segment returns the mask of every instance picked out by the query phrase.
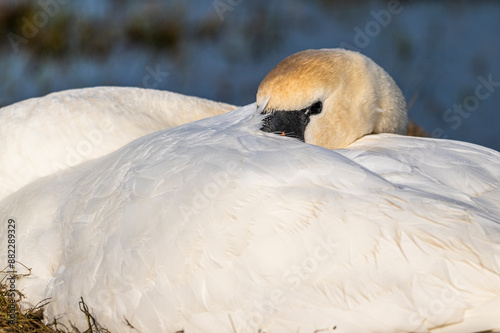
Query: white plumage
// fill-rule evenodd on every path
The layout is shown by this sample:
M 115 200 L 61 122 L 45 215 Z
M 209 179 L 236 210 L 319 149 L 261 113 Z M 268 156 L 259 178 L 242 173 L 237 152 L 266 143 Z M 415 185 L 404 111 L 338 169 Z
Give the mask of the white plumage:
M 153 132 L 229 111 L 234 110 L 235 106 L 171 92 L 125 87 L 97 87 L 64 91 L 20 102 L 0 109 L 0 199 L 38 178 L 49 175 L 98 157 L 103 156 L 121 147 L 134 139 Z
M 269 332 L 306 331 L 336 326 L 338 331 L 424 331 L 441 325 L 459 323 L 476 309 L 486 308 L 474 331 L 500 326 L 497 313 L 500 293 L 500 208 L 498 202 L 500 174 L 500 154 L 485 148 L 457 142 L 386 135 L 366 137 L 345 150 L 332 151 L 259 131 L 254 105 L 234 112 L 145 136 L 106 157 L 34 183 L 2 202 L 2 216 L 14 216 L 18 222 L 18 260 L 33 269 L 34 277 L 21 280 L 33 302 L 45 296 L 53 298 L 48 316 L 65 314 L 67 319 L 78 320 L 78 299 L 82 295 L 104 326 L 119 332 L 125 331 L 124 317 L 142 332 L 185 330 L 189 332 L 230 330 L 229 313 L 240 332 L 262 329 Z
M 363 137 L 344 149 L 331 150 L 261 131 L 263 117 L 253 104 L 232 112 L 146 135 L 105 156 L 32 182 L 0 202 L 0 216 L 11 216 L 17 221 L 18 260 L 34 270 L 32 275 L 19 280 L 19 286 L 33 304 L 45 297 L 52 297 L 47 313 L 48 319 L 64 314 L 64 320 L 83 321 L 77 303 L 82 296 L 101 324 L 116 332 L 135 331 L 126 325 L 125 319 L 141 332 L 233 332 L 233 324 L 237 332 L 378 332 L 470 332 L 500 328 L 500 153 L 468 143 L 382 134 Z M 6 234 L 6 224 L 0 224 L 1 234 Z M 1 238 L 0 247 L 6 248 L 6 238 Z

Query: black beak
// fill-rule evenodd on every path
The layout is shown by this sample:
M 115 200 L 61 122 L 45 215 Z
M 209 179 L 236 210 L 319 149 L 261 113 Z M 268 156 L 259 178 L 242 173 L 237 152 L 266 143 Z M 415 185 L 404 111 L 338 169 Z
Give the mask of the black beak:
M 294 137 L 304 141 L 304 134 L 306 127 L 310 120 L 310 116 L 302 110 L 297 111 L 275 111 L 270 113 L 263 121 L 263 125 L 261 128 L 262 131 L 272 133 L 280 134 L 285 136 Z
M 310 116 L 316 115 L 322 112 L 323 105 L 321 101 L 316 101 L 308 107 L 301 110 L 293 111 L 271 111 L 266 118 L 264 118 L 261 130 L 265 132 L 280 134 L 280 135 L 293 137 L 305 141 L 304 134 L 306 127 L 310 120 Z M 262 114 L 266 114 L 264 111 Z

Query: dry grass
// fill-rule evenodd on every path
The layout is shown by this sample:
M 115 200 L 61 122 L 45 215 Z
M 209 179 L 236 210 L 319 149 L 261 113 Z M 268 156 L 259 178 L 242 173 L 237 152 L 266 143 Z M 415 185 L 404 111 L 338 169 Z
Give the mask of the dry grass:
M 24 311 L 20 309 L 19 302 L 25 297 L 18 289 L 9 290 L 9 281 L 7 280 L 10 275 L 4 270 L 0 271 L 4 276 L 0 281 L 0 333 L 28 333 L 32 332 L 49 333 L 111 333 L 110 331 L 97 325 L 95 318 L 89 311 L 87 306 L 82 298 L 79 303 L 80 309 L 87 322 L 87 327 L 82 331 L 72 324 L 70 328 L 55 321 L 49 324 L 44 324 L 43 319 L 44 308 L 49 304 L 50 300 L 43 300 L 35 306 Z M 15 312 L 15 321 L 11 322 L 12 310 Z M 18 274 L 16 278 L 20 277 Z

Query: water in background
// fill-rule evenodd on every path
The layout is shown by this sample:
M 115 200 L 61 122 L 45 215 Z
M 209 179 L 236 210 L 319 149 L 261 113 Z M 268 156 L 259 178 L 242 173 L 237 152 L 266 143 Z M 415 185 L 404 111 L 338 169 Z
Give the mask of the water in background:
M 500 3 L 496 1 L 401 1 L 279 0 L 271 2 L 260 0 L 169 1 L 159 0 L 138 1 L 116 0 L 48 0 L 26 1 L 3 0 L 0 6 L 0 78 L 0 106 L 65 89 L 107 85 L 132 86 L 168 90 L 241 105 L 253 102 L 259 82 L 271 68 L 288 55 L 304 49 L 342 47 L 360 51 L 373 59 L 390 73 L 401 88 L 410 106 L 410 116 L 434 136 L 469 141 L 500 150 L 500 60 Z

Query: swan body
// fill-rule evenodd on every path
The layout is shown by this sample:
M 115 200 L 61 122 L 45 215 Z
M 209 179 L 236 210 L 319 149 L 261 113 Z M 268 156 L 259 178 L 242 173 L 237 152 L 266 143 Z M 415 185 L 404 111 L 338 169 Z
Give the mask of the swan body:
M 102 325 L 115 332 L 239 332 L 405 332 L 470 332 L 500 329 L 500 152 L 462 142 L 407 137 L 395 134 L 371 134 L 386 122 L 387 132 L 398 133 L 407 121 L 403 97 L 380 68 L 362 56 L 365 67 L 355 67 L 360 71 L 376 71 L 373 83 L 385 87 L 366 100 L 377 114 L 357 117 L 348 128 L 331 131 L 320 122 L 332 123 L 336 112 L 350 116 L 356 109 L 332 107 L 339 104 L 318 85 L 293 104 L 283 105 L 273 99 L 287 81 L 277 75 L 273 85 L 260 86 L 256 103 L 224 114 L 145 135 L 108 154 L 36 180 L 0 201 L 0 214 L 16 220 L 17 260 L 32 269 L 32 274 L 17 280 L 18 286 L 32 304 L 48 296 L 52 300 L 45 311 L 48 321 L 55 317 L 82 323 L 78 305 L 81 296 Z M 331 60 L 339 54 L 347 59 L 334 68 L 342 81 L 357 84 L 350 73 L 350 51 L 326 50 L 300 54 L 293 61 Z M 322 133 L 331 139 L 322 147 L 315 144 Z M 0 246 L 7 248 L 6 238 L 0 238 Z M 0 224 L 0 232 L 6 234 L 6 224 Z M 302 89 L 296 82 L 287 89 Z M 0 253 L 0 260 L 6 262 L 6 253 Z M 278 67 L 284 77 L 291 75 Z M 361 59 L 353 53 L 354 62 Z
M 238 332 L 286 332 L 336 328 L 335 332 L 398 331 L 428 331 L 449 328 L 452 332 L 500 328 L 497 311 L 500 299 L 500 205 L 498 200 L 500 177 L 500 153 L 467 143 L 386 135 L 369 136 L 342 150 L 329 150 L 285 137 L 262 133 L 254 105 L 227 114 L 147 135 L 104 157 L 32 183 L 2 202 L 1 215 L 14 217 L 18 225 L 18 261 L 33 268 L 33 276 L 20 279 L 20 286 L 33 301 L 51 296 L 47 314 L 81 322 L 77 303 L 82 296 L 102 325 L 115 332 L 128 331 L 124 318 L 142 332 L 218 332 L 231 330 L 230 315 Z
M 121 147 L 134 139 L 153 132 L 233 110 L 235 106 L 171 92 L 125 87 L 97 87 L 64 91 L 20 102 L 0 109 L 0 166 L 0 199 L 38 178 L 55 173 L 91 159 L 103 156 Z

